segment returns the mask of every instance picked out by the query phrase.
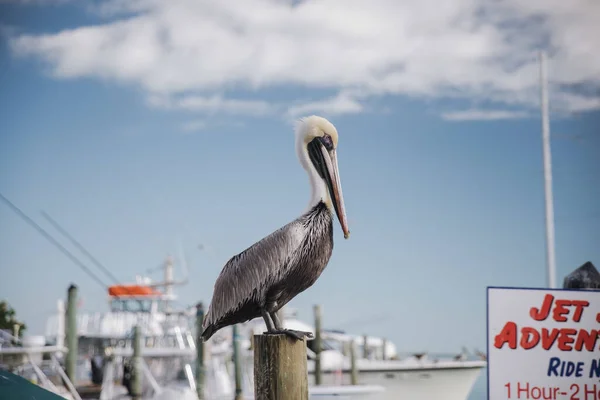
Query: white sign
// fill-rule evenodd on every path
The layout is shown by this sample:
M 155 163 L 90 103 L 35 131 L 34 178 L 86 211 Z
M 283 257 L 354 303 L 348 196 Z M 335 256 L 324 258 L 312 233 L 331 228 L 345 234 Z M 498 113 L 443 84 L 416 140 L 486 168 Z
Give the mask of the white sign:
M 487 354 L 488 358 L 488 400 L 600 400 L 600 290 L 531 289 L 519 288 L 501 288 L 489 287 L 487 292 L 488 334 Z

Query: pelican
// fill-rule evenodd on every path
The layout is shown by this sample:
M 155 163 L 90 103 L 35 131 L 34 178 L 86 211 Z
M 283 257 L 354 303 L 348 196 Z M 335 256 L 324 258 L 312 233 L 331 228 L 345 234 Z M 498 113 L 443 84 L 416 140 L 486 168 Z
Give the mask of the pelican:
M 311 188 L 311 199 L 307 210 L 301 216 L 277 230 L 230 259 L 223 268 L 215 283 L 212 300 L 203 323 L 202 337 L 205 342 L 216 332 L 224 327 L 262 317 L 267 327 L 267 334 L 284 334 L 299 340 L 312 337 L 312 333 L 285 329 L 277 315 L 277 311 L 299 294 L 314 284 L 328 264 L 333 248 L 333 213 L 337 215 L 345 239 L 349 238 L 349 233 L 337 161 L 338 132 L 332 123 L 320 116 L 310 116 L 298 120 L 295 130 L 295 147 L 300 163 L 307 172 Z

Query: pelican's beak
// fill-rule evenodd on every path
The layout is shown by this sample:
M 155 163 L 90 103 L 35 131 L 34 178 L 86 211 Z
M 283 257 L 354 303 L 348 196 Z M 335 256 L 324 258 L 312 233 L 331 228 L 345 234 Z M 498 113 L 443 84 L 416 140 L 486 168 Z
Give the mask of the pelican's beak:
M 345 238 L 348 239 L 350 234 L 345 209 L 343 196 L 339 173 L 336 153 L 336 149 L 328 150 L 323 146 L 321 146 L 321 150 L 327 171 L 325 176 L 329 179 L 325 179 L 333 204 Z

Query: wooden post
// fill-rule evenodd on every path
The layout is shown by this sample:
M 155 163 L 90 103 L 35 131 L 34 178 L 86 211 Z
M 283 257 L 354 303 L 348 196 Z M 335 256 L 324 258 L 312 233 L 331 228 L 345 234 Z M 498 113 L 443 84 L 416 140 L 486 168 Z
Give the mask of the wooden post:
M 204 349 L 205 345 L 202 336 L 202 327 L 204 316 L 204 310 L 203 305 L 201 302 L 196 305 L 197 310 L 196 317 L 196 349 L 197 353 L 196 364 L 196 387 L 197 395 L 199 400 L 204 400 L 204 382 L 205 378 L 204 355 Z
M 18 343 L 19 337 L 20 326 L 19 323 L 15 323 L 14 325 L 13 323 L 13 336 L 16 342 L 17 341 Z
M 57 324 L 57 331 L 56 344 L 60 349 L 65 347 L 66 334 L 65 323 L 66 319 L 65 304 L 63 300 L 59 299 L 57 302 L 58 319 Z M 63 356 L 63 352 L 58 352 L 57 356 L 62 359 L 64 355 Z
M 350 342 L 350 352 L 351 374 L 351 384 L 353 385 L 357 385 L 358 383 L 358 373 L 356 363 L 356 359 L 355 342 L 353 337 Z
M 368 359 L 368 344 L 367 335 L 363 335 L 363 358 Z
M 255 400 L 308 400 L 308 379 L 306 347 L 306 341 L 293 339 L 284 334 L 276 335 L 255 335 L 254 340 L 255 347 L 254 352 L 254 388 Z
M 238 328 L 237 324 L 232 325 L 233 354 L 233 356 L 235 379 L 235 400 L 243 400 L 242 391 L 242 375 L 239 339 Z
M 77 384 L 76 373 L 76 367 L 78 348 L 77 326 L 76 321 L 77 293 L 77 285 L 71 284 L 68 289 L 67 310 L 67 330 L 66 335 L 68 352 L 66 359 L 66 372 L 69 379 L 73 384 Z
M 142 383 L 141 350 L 141 334 L 140 329 L 138 325 L 135 325 L 133 333 L 133 346 L 132 369 L 132 379 L 131 386 L 132 390 L 131 394 L 132 400 L 140 400 L 142 392 Z
M 314 305 L 315 332 L 314 347 L 316 355 L 315 356 L 315 365 L 314 369 L 315 379 L 315 385 L 321 385 L 322 381 L 321 360 L 322 343 L 321 342 L 321 310 L 320 305 Z

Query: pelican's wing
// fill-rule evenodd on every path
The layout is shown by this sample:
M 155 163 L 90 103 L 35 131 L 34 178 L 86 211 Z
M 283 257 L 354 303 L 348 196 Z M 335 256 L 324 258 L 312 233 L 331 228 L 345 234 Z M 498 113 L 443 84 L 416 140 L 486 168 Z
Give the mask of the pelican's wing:
M 237 255 L 231 258 L 226 264 L 220 274 L 214 286 L 213 298 L 203 324 L 203 330 L 212 325 L 218 325 L 225 316 L 239 309 L 250 301 L 261 299 L 265 295 L 264 291 L 274 283 L 278 281 L 285 270 L 284 266 L 289 262 L 291 256 L 299 246 L 303 237 L 304 228 L 299 222 L 295 221 L 274 232 Z

